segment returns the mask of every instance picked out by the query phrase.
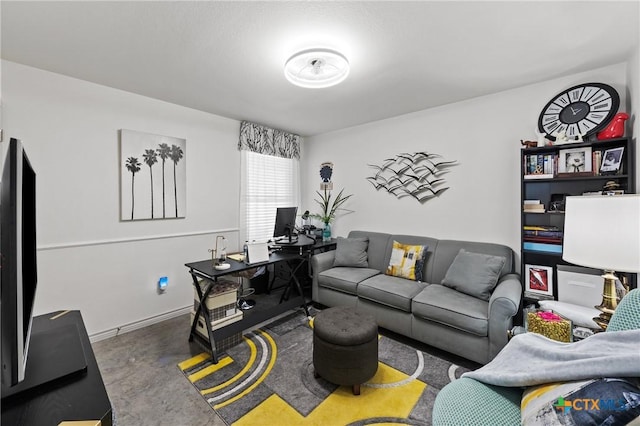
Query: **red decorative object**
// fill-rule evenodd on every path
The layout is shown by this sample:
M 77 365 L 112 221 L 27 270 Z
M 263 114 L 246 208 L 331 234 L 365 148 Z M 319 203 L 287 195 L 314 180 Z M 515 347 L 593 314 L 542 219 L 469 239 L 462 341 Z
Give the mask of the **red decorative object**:
M 601 131 L 597 133 L 597 139 L 602 140 L 611 139 L 621 137 L 624 135 L 624 126 L 625 121 L 629 118 L 628 114 L 622 112 L 616 114 L 608 125 Z
M 540 318 L 545 321 L 556 322 L 562 321 L 562 317 L 552 312 L 545 311 L 543 312 L 538 312 L 537 315 Z

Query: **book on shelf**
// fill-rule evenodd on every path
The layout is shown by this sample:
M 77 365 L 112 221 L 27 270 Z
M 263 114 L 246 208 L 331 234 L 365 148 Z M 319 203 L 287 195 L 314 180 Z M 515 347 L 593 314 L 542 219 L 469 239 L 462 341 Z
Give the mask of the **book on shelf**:
M 524 176 L 525 181 L 526 180 L 543 179 L 550 179 L 554 177 L 554 175 L 552 174 L 528 174 Z
M 525 199 L 524 201 L 523 199 L 523 204 L 541 204 L 541 200 L 533 199 Z
M 561 254 L 563 248 L 562 244 L 558 244 L 542 243 L 526 241 L 523 244 L 523 249 L 532 251 L 552 253 L 556 253 Z
M 524 236 L 523 239 L 524 241 L 535 242 L 543 243 L 558 244 L 562 244 L 563 241 L 562 238 L 554 237 L 550 237 L 528 236 Z
M 536 203 L 532 203 L 534 202 L 529 203 L 525 202 L 527 201 L 526 199 L 523 205 L 523 211 L 527 213 L 544 213 L 545 211 L 545 206 L 539 201 Z M 534 200 L 530 200 L 528 201 L 532 201 Z
M 523 228 L 526 232 L 526 230 L 539 231 L 560 231 L 560 228 L 556 226 L 535 225 L 534 225 L 524 225 Z
M 555 230 L 529 230 L 525 229 L 523 232 L 526 238 L 527 237 L 537 237 L 558 238 L 562 238 L 563 236 L 563 231 Z
M 533 154 L 524 156 L 524 179 L 540 179 L 553 178 L 556 170 L 557 160 L 557 156 L 552 154 Z
M 600 175 L 600 168 L 602 164 L 602 151 L 596 150 L 592 152 L 592 171 L 593 169 L 595 175 Z

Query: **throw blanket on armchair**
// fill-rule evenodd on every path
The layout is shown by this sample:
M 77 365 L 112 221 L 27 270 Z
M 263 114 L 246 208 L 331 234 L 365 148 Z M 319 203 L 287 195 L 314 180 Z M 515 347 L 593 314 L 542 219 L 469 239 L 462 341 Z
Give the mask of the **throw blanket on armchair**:
M 564 343 L 555 341 L 535 333 L 526 333 L 515 336 L 491 362 L 476 371 L 465 373 L 462 377 L 468 377 L 487 384 L 510 387 L 522 387 L 554 382 L 583 380 L 608 377 L 640 377 L 640 330 L 626 330 L 622 331 L 599 333 L 574 343 Z

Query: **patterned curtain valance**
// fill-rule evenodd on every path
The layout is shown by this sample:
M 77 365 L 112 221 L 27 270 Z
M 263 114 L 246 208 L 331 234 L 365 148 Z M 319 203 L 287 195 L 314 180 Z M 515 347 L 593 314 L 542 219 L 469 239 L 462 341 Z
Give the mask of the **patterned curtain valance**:
M 238 145 L 238 150 L 246 150 L 262 154 L 286 158 L 291 158 L 300 159 L 300 136 L 246 121 L 242 121 L 240 129 L 240 135 Z

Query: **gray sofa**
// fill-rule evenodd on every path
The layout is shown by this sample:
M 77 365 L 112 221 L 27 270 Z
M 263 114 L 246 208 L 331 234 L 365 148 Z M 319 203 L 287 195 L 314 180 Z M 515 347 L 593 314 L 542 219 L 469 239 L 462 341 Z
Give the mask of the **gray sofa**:
M 513 318 L 519 310 L 522 293 L 520 278 L 514 271 L 514 253 L 508 246 L 490 243 L 443 240 L 426 237 L 359 231 L 351 231 L 347 239 L 338 239 L 337 250 L 317 254 L 312 257 L 313 278 L 312 285 L 312 301 L 325 306 L 352 306 L 373 315 L 380 326 L 387 329 L 482 364 L 489 362 L 506 345 Z M 391 258 L 394 241 L 404 244 L 427 246 L 421 280 L 413 280 L 385 274 Z M 353 266 L 353 253 L 348 252 L 353 246 L 353 242 L 359 243 L 365 250 Z M 485 266 L 493 263 L 494 285 L 487 286 L 487 272 Z M 501 260 L 496 267 L 495 259 Z

